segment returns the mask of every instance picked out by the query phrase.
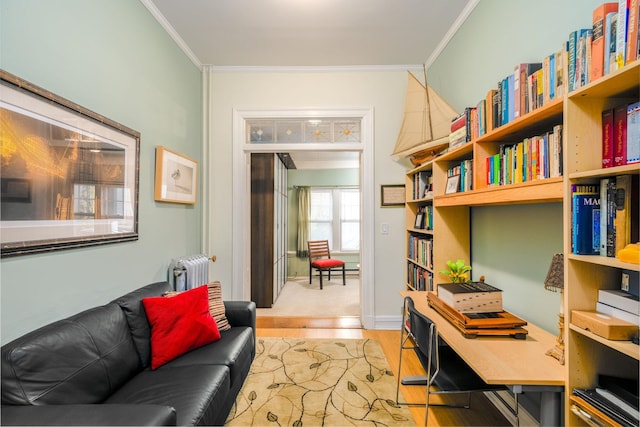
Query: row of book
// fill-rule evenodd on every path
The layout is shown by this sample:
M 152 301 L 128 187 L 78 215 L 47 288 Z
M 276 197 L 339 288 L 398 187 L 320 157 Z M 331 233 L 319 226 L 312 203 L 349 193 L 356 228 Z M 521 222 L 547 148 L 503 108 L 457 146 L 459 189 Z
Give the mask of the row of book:
M 455 166 L 447 170 L 447 186 L 445 190 L 445 194 L 469 191 L 473 189 L 473 159 L 468 159 L 462 161 Z
M 415 219 L 414 228 L 417 229 L 429 230 L 433 230 L 433 205 L 427 205 L 421 207 L 417 210 Z
M 410 236 L 408 240 L 408 257 L 413 261 L 429 269 L 433 270 L 433 240 L 417 236 Z
M 486 158 L 486 185 L 504 185 L 520 183 L 535 180 L 562 176 L 563 171 L 562 150 L 562 125 L 555 125 L 553 130 L 541 135 L 533 136 L 515 144 L 501 144 L 498 153 Z
M 409 262 L 407 265 L 407 282 L 410 287 L 415 290 L 420 291 L 433 290 L 433 283 L 434 277 L 432 272 L 414 264 Z
M 574 254 L 616 257 L 619 251 L 629 244 L 640 241 L 639 221 L 640 215 L 640 204 L 638 198 L 638 174 L 602 178 L 598 184 L 572 184 L 572 233 L 571 246 Z
M 640 163 L 640 102 L 627 103 L 613 108 L 607 109 L 602 112 L 602 167 L 605 168 L 635 163 Z
M 468 107 L 452 121 L 449 141 L 450 148 L 463 144 L 487 133 L 545 105 L 554 100 L 638 59 L 640 47 L 639 34 L 640 0 L 620 0 L 616 2 L 604 3 L 593 10 L 592 26 L 571 31 L 567 40 L 563 42 L 558 50 L 551 53 L 538 62 L 516 64 L 513 71 L 498 82 L 497 87 L 490 89 L 484 99 L 479 100 L 476 105 Z
M 433 193 L 433 177 L 431 171 L 421 171 L 413 174 L 412 187 L 412 199 L 415 200 L 422 199 L 431 196 Z

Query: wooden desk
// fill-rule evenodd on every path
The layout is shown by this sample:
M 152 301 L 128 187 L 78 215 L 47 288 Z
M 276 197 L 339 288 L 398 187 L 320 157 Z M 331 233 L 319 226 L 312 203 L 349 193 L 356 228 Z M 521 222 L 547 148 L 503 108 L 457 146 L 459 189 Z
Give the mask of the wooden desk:
M 565 383 L 565 368 L 555 359 L 546 355 L 546 351 L 554 347 L 556 343 L 556 336 L 530 323 L 525 326 L 528 332 L 526 339 L 515 339 L 511 337 L 502 337 L 482 336 L 475 338 L 465 338 L 460 331 L 436 311 L 429 306 L 426 291 L 401 291 L 402 297 L 411 297 L 417 310 L 431 319 L 437 326 L 440 337 L 488 384 L 501 384 L 509 386 L 515 392 L 534 391 L 542 393 L 541 425 L 562 425 L 561 415 L 562 399 Z

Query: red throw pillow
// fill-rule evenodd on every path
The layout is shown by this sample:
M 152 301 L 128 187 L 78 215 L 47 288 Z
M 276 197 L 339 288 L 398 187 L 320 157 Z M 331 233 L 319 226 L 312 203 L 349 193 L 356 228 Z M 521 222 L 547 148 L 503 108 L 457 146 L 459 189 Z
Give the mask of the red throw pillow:
M 216 324 L 209 311 L 207 286 L 205 285 L 179 294 L 171 298 L 159 297 L 142 298 L 142 300 L 151 329 L 151 368 L 156 369 L 164 364 L 189 351 L 220 339 L 220 333 Z

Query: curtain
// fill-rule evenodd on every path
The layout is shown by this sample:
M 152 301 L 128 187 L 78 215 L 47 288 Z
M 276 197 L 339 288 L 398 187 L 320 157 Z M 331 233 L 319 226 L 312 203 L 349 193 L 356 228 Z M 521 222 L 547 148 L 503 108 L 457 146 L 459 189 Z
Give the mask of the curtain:
M 308 257 L 308 249 L 307 244 L 309 236 L 310 203 L 310 187 L 298 187 L 297 194 L 298 192 L 298 219 L 297 242 L 297 252 L 296 250 L 297 257 L 304 258 Z

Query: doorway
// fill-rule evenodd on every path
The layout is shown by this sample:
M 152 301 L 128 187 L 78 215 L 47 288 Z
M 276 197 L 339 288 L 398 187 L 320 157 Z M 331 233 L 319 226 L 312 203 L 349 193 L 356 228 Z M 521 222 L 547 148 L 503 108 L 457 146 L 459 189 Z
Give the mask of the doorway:
M 360 220 L 362 213 L 360 183 L 360 152 L 325 152 L 286 153 L 285 157 L 290 160 L 287 171 L 286 210 L 284 223 L 273 222 L 273 242 L 268 243 L 276 252 L 279 245 L 278 234 L 283 232 L 286 236 L 285 241 L 287 279 L 281 288 L 276 286 L 278 278 L 274 275 L 273 300 L 265 304 L 258 304 L 258 316 L 300 316 L 317 318 L 350 317 L 360 322 L 360 261 L 361 227 Z M 325 272 L 322 277 L 324 285 L 321 290 L 319 274 L 315 269 L 310 277 L 309 261 L 306 252 L 306 240 L 320 240 L 327 239 L 330 244 L 332 258 L 344 260 L 346 269 L 346 279 L 343 284 L 341 271 L 335 270 L 330 276 Z M 271 250 L 264 242 L 259 241 L 254 237 L 266 233 L 263 226 L 252 232 L 252 260 Z M 252 199 L 261 202 L 260 195 L 254 193 L 254 189 L 260 189 L 256 182 L 255 172 L 261 172 L 254 167 L 255 160 L 266 156 L 270 164 L 273 154 L 252 153 Z M 255 286 L 261 286 L 261 290 L 270 289 L 266 274 L 261 276 L 252 271 L 252 295 L 259 295 Z M 252 207 L 252 216 L 256 216 L 257 206 L 263 211 L 264 204 Z M 302 220 L 305 224 L 302 232 L 299 227 Z
M 360 153 L 359 175 L 361 186 L 361 253 L 360 272 L 361 288 L 360 297 L 361 319 L 362 326 L 368 329 L 374 329 L 374 280 L 373 259 L 374 223 L 373 219 L 374 207 L 373 144 L 373 109 L 355 109 L 297 110 L 234 110 L 233 165 L 233 210 L 235 219 L 233 223 L 233 297 L 248 300 L 251 292 L 250 243 L 250 154 L 258 152 L 274 153 L 283 152 L 313 152 L 324 151 L 329 152 L 350 151 Z M 341 117 L 361 117 L 361 139 L 355 143 L 328 143 L 294 144 L 289 143 L 255 144 L 248 143 L 246 120 L 266 117 L 288 118 Z

